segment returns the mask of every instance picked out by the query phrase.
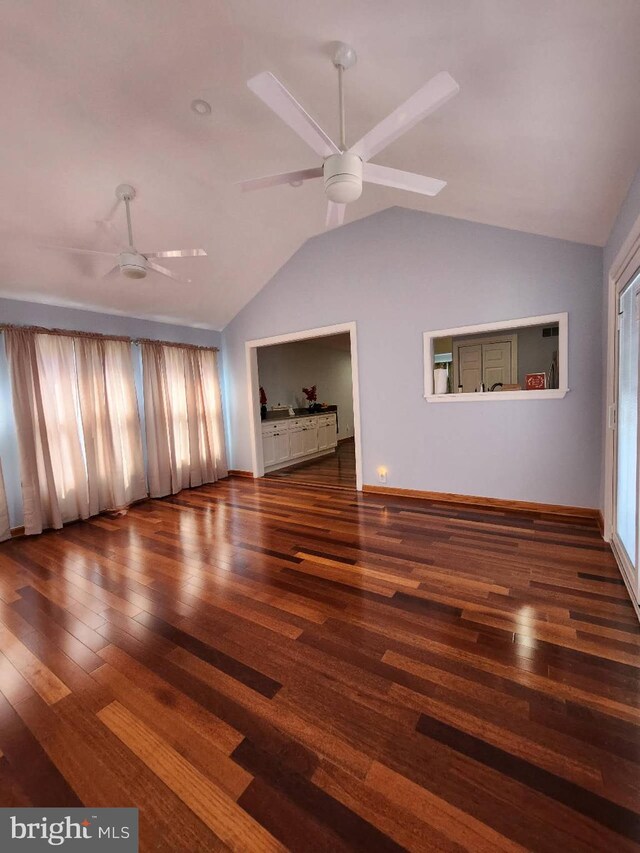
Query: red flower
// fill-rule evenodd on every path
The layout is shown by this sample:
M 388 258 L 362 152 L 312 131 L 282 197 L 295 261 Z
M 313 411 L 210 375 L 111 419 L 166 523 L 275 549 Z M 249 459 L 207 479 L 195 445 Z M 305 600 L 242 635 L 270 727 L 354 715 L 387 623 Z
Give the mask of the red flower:
M 315 402 L 317 399 L 316 385 L 314 385 L 309 388 L 302 388 L 303 392 L 309 402 Z
M 259 389 L 260 399 L 260 405 L 264 407 L 267 403 L 267 397 L 263 387 L 261 385 Z

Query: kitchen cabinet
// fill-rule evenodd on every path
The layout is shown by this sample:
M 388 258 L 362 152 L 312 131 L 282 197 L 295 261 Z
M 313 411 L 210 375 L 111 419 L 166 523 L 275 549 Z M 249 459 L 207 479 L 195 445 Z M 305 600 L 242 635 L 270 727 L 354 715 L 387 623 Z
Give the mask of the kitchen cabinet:
M 296 460 L 305 455 L 304 440 L 304 431 L 302 426 L 295 426 L 291 425 L 289 431 L 290 460 Z M 265 459 L 265 466 L 267 463 Z
M 337 428 L 336 417 L 331 417 L 333 418 L 328 419 L 327 428 L 327 447 L 332 448 L 337 448 Z
M 308 455 L 318 451 L 318 430 L 317 419 L 313 418 L 309 418 L 307 422 L 303 427 L 303 436 L 304 456 Z
M 283 429 L 274 433 L 275 443 L 275 465 L 290 459 L 290 441 L 288 429 Z
M 336 418 L 332 415 L 327 416 L 320 416 L 318 419 L 318 450 L 324 450 L 337 447 L 337 427 Z
M 325 415 L 309 416 L 262 422 L 263 463 L 266 472 L 332 453 L 337 445 L 337 427 L 336 414 L 333 412 Z
M 275 464 L 275 437 L 273 432 L 263 432 L 262 438 L 263 442 L 263 460 L 266 468 Z

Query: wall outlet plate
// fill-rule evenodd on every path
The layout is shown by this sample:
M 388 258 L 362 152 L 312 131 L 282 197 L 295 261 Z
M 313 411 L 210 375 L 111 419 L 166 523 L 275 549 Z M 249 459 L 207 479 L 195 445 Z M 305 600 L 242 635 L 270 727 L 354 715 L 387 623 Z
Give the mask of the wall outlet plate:
M 385 471 L 382 471 L 378 472 L 378 481 L 382 484 L 386 484 L 387 480 L 387 472 Z

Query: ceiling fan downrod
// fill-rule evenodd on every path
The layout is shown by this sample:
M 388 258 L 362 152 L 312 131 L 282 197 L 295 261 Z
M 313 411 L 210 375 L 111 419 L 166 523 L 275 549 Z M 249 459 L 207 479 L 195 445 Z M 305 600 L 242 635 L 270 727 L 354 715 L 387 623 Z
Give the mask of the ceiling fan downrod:
M 344 95 L 344 82 L 343 77 L 344 71 L 354 66 L 357 61 L 357 56 L 355 50 L 349 45 L 343 42 L 339 42 L 336 47 L 333 57 L 333 64 L 337 68 L 338 74 L 339 104 L 339 147 L 342 152 L 347 151 L 346 138 L 346 125 Z
M 130 203 L 135 197 L 136 193 L 133 186 L 125 184 L 120 184 L 116 189 L 116 197 L 125 203 L 126 215 L 129 243 L 129 247 L 134 250 L 131 215 L 130 210 Z

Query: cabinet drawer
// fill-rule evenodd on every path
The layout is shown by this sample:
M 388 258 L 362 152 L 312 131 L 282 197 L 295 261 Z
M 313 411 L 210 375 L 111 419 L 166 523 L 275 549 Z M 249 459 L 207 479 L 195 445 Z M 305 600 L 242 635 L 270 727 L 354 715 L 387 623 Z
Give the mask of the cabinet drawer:
M 267 423 L 263 422 L 261 427 L 262 431 L 262 435 L 270 435 L 275 433 L 279 433 L 283 432 L 288 431 L 289 427 L 289 423 L 286 421 L 273 421 L 275 422 Z

